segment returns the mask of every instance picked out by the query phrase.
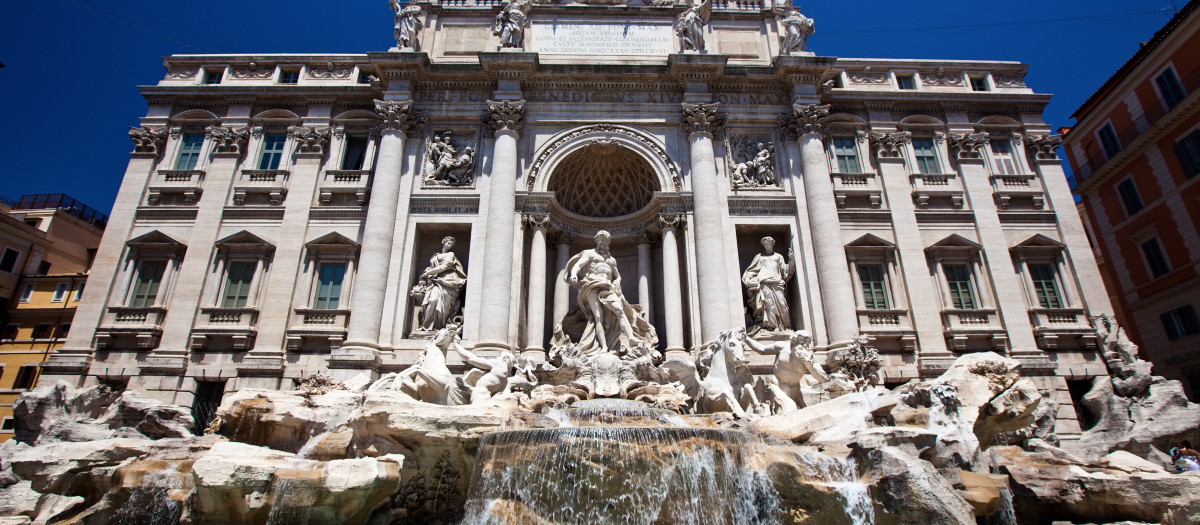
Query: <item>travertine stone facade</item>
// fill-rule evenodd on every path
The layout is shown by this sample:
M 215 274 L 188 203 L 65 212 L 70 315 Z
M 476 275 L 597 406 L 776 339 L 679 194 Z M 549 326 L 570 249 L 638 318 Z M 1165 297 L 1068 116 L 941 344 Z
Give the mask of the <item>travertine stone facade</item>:
M 627 5 L 616 16 L 610 6 L 534 4 L 517 48 L 489 31 L 501 6 L 472 2 L 414 2 L 425 10 L 415 49 L 353 55 L 180 55 L 167 58 L 165 79 L 142 89 L 149 107 L 89 284 L 94 290 L 80 307 L 69 342 L 46 367 L 46 380 L 115 381 L 187 405 L 201 382 L 224 382 L 223 389 L 288 387 L 299 377 L 324 372 L 338 377 L 399 371 L 412 364 L 429 334 L 419 330 L 417 306 L 408 293 L 447 235 L 467 275 L 461 320 L 465 345 L 480 354 L 512 349 L 540 361 L 557 323 L 576 302 L 562 274 L 568 257 L 591 245 L 595 231 L 609 230 L 625 297 L 641 308 L 670 356 L 696 349 L 723 331 L 747 326 L 746 293 L 740 278 L 768 235 L 797 267 L 786 286 L 792 328 L 808 330 L 822 353 L 868 334 L 885 357 L 888 383 L 941 374 L 960 353 L 991 349 L 1014 357 L 1056 397 L 1069 427 L 1074 419 L 1066 383 L 1106 374 L 1087 317 L 1111 311 L 1079 223 L 1058 164 L 1027 151 L 1051 132 L 1040 116 L 1049 98 L 1024 85 L 1025 65 L 1009 62 L 840 59 L 780 46 L 780 20 L 768 4 L 719 4 L 704 28 L 704 50 L 684 52 L 672 26 L 684 5 Z M 473 149 L 473 173 L 452 184 L 433 184 L 425 178 L 433 139 Z M 1078 428 L 1059 428 L 1068 439 Z

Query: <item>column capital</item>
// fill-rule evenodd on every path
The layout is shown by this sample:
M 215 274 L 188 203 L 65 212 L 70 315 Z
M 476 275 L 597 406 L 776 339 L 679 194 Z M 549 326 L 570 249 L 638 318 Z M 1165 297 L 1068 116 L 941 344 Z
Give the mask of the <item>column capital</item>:
M 129 135 L 135 146 L 133 153 L 157 156 L 162 153 L 167 137 L 167 131 L 165 127 L 154 128 L 136 127 L 129 127 Z
M 1035 161 L 1059 161 L 1060 159 L 1057 153 L 1057 148 L 1062 145 L 1063 139 L 1061 135 L 1047 134 L 1049 135 L 1025 134 L 1024 139 L 1026 148 L 1033 156 Z
M 654 243 L 656 239 L 656 235 L 652 232 L 647 230 L 642 230 L 642 231 L 631 236 L 631 240 L 637 245 L 650 245 Z
M 872 133 L 869 137 L 871 143 L 875 150 L 877 158 L 884 159 L 897 159 L 902 158 L 902 151 L 907 143 L 911 143 L 911 132 L 903 132 Z
M 658 217 L 658 224 L 661 230 L 674 229 L 682 229 L 686 222 L 686 218 L 681 214 L 660 214 Z
M 554 233 L 550 238 L 551 242 L 557 246 L 567 245 L 568 246 L 572 244 L 577 240 L 577 236 L 569 232 L 560 230 Z
M 299 154 L 306 154 L 323 155 L 330 142 L 331 136 L 331 130 L 327 127 L 322 128 L 303 126 L 293 126 L 288 128 L 288 134 L 297 142 Z
M 488 101 L 488 113 L 482 116 L 482 120 L 486 128 L 495 134 L 504 131 L 510 131 L 519 134 L 523 126 L 526 113 L 525 103 L 527 102 L 523 99 L 515 101 Z
M 968 133 L 966 134 L 951 134 L 947 140 L 949 149 L 954 155 L 957 160 L 982 160 L 982 148 L 988 141 L 988 133 Z
M 831 105 L 803 104 L 793 104 L 792 111 L 779 117 L 780 126 L 790 139 L 798 139 L 810 134 L 822 135 L 825 130 L 830 111 Z
M 704 133 L 713 134 L 724 126 L 725 118 L 718 112 L 720 103 L 698 103 L 694 104 L 686 102 L 682 104 L 683 111 L 681 123 L 689 137 L 697 133 Z
M 522 216 L 522 224 L 527 228 L 533 230 L 540 229 L 544 231 L 548 229 L 550 222 L 550 218 L 548 214 L 542 213 L 524 213 Z
M 397 131 L 407 136 L 423 125 L 427 118 L 425 114 L 412 110 L 413 101 L 397 101 L 375 100 L 375 108 L 379 120 L 377 129 L 382 132 L 392 130 Z
M 243 153 L 249 137 L 249 132 L 246 127 L 234 128 L 222 126 L 209 126 L 206 130 L 206 137 L 214 142 L 213 152 L 216 154 L 224 154 L 240 156 Z

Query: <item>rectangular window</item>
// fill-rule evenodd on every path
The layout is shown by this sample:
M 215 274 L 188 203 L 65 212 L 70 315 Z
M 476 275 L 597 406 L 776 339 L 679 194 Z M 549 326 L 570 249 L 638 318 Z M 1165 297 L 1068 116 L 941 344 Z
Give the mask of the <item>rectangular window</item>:
M 1151 274 L 1152 278 L 1158 278 L 1170 272 L 1170 267 L 1158 241 L 1156 238 L 1152 238 L 1140 244 L 1140 246 Z
M 896 75 L 897 87 L 902 90 L 916 90 L 916 84 L 913 75 Z
M 313 305 L 313 309 L 324 310 L 338 309 L 343 281 L 346 269 L 346 263 L 324 263 L 319 266 L 318 285 Z
M 286 138 L 286 134 L 268 134 L 264 137 L 263 148 L 258 169 L 267 170 L 274 170 L 278 169 L 283 155 L 284 145 Z
M 40 323 L 34 326 L 32 334 L 32 339 L 47 339 L 51 337 L 53 328 L 53 323 Z
M 21 253 L 10 248 L 5 248 L 2 256 L 0 256 L 0 271 L 15 273 L 14 270 L 16 266 L 16 263 Z
M 7 324 L 4 328 L 2 335 L 0 335 L 0 339 L 13 340 L 17 338 L 20 326 L 19 324 L 12 323 L 14 324 Z
M 939 160 L 936 153 L 933 139 L 929 138 L 913 138 L 913 144 L 915 155 L 915 163 L 918 173 L 923 174 L 939 174 L 941 173 Z
M 166 261 L 143 261 L 140 266 L 134 284 L 129 307 L 142 308 L 154 306 L 155 304 L 167 263 Z
M 67 298 L 69 285 L 68 283 L 58 283 L 56 286 L 53 297 L 52 298 L 52 302 L 62 302 Z
M 67 337 L 72 323 L 62 323 L 56 327 L 53 336 L 54 338 L 59 339 Z
M 7 432 L 12 433 L 15 429 L 15 417 L 5 417 L 0 424 L 0 432 Z
M 290 69 L 281 70 L 279 82 L 281 84 L 298 84 L 300 74 L 300 70 Z
M 833 146 L 836 163 L 836 168 L 838 173 L 861 173 L 861 167 L 859 163 L 856 146 L 856 138 L 836 137 L 833 140 Z
M 1190 179 L 1196 176 L 1200 171 L 1200 129 L 1197 129 L 1188 135 L 1174 146 L 1174 150 L 1182 168 L 1184 174 L 1186 178 Z
M 1053 264 L 1030 264 L 1028 267 L 1033 284 L 1038 303 L 1042 308 L 1064 308 L 1063 302 L 1057 281 L 1057 273 Z
M 204 139 L 204 135 L 197 133 L 189 133 L 183 135 L 181 143 L 179 155 L 176 162 L 175 169 L 180 170 L 192 170 L 196 168 L 200 157 L 200 153 Z
M 220 84 L 223 78 L 224 69 L 208 69 L 210 70 L 205 70 L 204 83 L 207 84 Z
M 1016 174 L 1017 172 L 1012 150 L 1011 142 L 1007 140 L 992 140 L 990 144 L 996 174 Z
M 1169 340 L 1175 340 L 1185 336 L 1200 333 L 1200 325 L 1192 305 L 1185 306 L 1165 313 L 1160 316 L 1163 325 Z
M 222 302 L 222 308 L 244 308 L 246 305 L 255 271 L 257 266 L 257 262 L 247 261 L 235 261 L 228 264 L 226 284 Z
M 1142 210 L 1144 206 L 1139 193 L 1132 178 L 1128 178 L 1117 184 L 1117 190 L 1122 200 L 1123 205 L 1128 216 L 1132 216 Z
M 346 147 L 342 165 L 342 169 L 347 170 L 361 170 L 365 164 L 366 151 L 367 147 L 367 137 L 349 135 L 346 139 Z
M 1155 82 L 1161 94 L 1162 99 L 1168 110 L 1172 109 L 1186 98 L 1186 93 L 1175 73 L 1174 68 L 1168 68 L 1161 74 L 1155 78 Z
M 74 294 L 73 301 L 77 302 L 81 300 L 82 294 L 86 283 L 80 283 L 76 289 Z
M 30 301 L 35 288 L 35 284 L 27 284 L 23 289 L 18 302 L 25 303 Z
M 37 273 L 39 275 L 45 275 L 49 274 L 52 263 L 45 261 L 40 261 Z
M 970 77 L 970 84 L 973 91 L 989 91 L 989 88 L 986 77 Z
M 38 365 L 24 365 L 19 368 L 12 389 L 32 389 L 36 381 L 38 369 Z
M 885 287 L 883 266 L 879 265 L 858 265 L 858 272 L 860 279 L 862 288 L 864 307 L 871 310 L 885 310 L 889 308 L 888 298 Z
M 968 310 L 977 308 L 974 296 L 970 270 L 967 265 L 945 265 L 944 272 L 950 292 L 951 307 L 955 309 Z
M 1111 123 L 1107 123 L 1097 132 L 1104 150 L 1108 158 L 1112 158 L 1120 152 L 1122 147 L 1112 126 Z

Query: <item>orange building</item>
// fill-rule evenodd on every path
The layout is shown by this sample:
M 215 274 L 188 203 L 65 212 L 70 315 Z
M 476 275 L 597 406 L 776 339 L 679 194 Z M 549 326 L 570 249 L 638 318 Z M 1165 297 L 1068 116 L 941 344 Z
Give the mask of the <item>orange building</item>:
M 13 404 L 19 395 L 36 384 L 42 362 L 63 344 L 84 288 L 86 277 L 107 220 L 106 216 L 63 194 L 25 195 L 18 202 L 0 200 L 0 300 L 5 309 L 0 311 L 0 441 L 5 441 L 14 435 Z
M 1194 398 L 1200 398 L 1200 176 L 1200 57 L 1200 0 L 1189 2 L 1073 114 L 1077 124 L 1064 135 L 1064 144 L 1091 231 L 1094 244 L 1118 318 L 1149 360 L 1156 364 L 1156 373 L 1185 382 Z

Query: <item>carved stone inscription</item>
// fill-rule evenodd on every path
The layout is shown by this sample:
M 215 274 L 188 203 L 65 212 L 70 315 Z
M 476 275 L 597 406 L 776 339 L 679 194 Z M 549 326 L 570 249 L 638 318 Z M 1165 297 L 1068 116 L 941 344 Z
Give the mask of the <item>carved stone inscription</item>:
M 664 24 L 654 24 L 632 23 L 618 24 L 608 23 L 559 22 L 553 23 L 535 24 L 534 31 L 537 52 L 547 54 L 598 55 L 668 55 L 674 51 L 674 42 L 671 26 Z
M 650 92 L 592 91 L 560 90 L 546 91 L 531 89 L 522 92 L 528 103 L 575 103 L 670 104 L 676 106 L 685 100 L 682 92 Z M 714 95 L 714 101 L 728 105 L 764 105 L 777 106 L 789 104 L 789 97 L 784 94 L 774 93 L 719 93 Z M 417 104 L 452 102 L 483 103 L 491 94 L 486 92 L 472 91 L 423 91 L 416 94 Z

